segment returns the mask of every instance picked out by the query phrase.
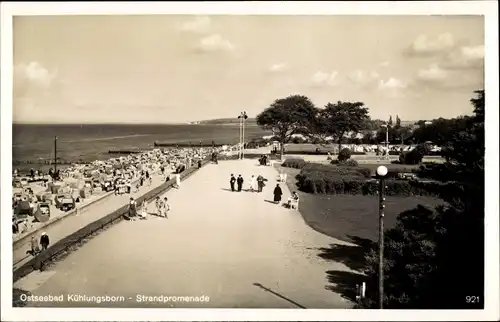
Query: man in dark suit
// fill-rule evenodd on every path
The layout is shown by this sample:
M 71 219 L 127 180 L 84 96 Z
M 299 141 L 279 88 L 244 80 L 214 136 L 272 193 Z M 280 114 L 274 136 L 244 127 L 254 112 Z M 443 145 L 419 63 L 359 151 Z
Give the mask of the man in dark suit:
M 235 190 L 235 185 L 236 179 L 232 173 L 230 179 L 230 183 L 231 191 L 234 192 Z
M 241 175 L 242 174 L 238 175 L 237 182 L 237 188 L 238 190 L 236 191 L 241 192 L 242 188 L 242 187 L 244 180 Z

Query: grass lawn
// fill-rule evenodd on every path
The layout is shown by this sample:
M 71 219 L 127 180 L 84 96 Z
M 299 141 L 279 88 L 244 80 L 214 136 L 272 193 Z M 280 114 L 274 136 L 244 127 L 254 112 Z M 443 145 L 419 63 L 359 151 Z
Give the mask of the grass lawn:
M 295 184 L 295 177 L 301 170 L 283 167 L 276 165 L 278 171 L 282 171 L 287 174 L 287 185 L 291 191 L 298 191 L 300 198 L 299 210 L 306 223 L 312 228 L 320 232 L 332 237 L 347 241 L 355 242 L 356 238 L 369 239 L 375 242 L 378 238 L 378 196 L 349 195 L 317 195 L 299 192 Z M 414 196 L 412 197 L 386 197 L 385 228 L 391 228 L 395 226 L 397 216 L 402 212 L 413 208 L 420 204 L 433 207 L 443 202 L 439 199 L 431 197 Z M 402 165 L 395 164 L 394 166 L 402 167 Z M 372 165 L 376 168 L 379 165 Z

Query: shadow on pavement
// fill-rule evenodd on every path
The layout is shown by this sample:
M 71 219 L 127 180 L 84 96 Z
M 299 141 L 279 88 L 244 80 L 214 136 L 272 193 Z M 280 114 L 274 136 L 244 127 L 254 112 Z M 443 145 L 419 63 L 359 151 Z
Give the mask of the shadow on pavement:
M 377 243 L 367 239 L 356 236 L 351 236 L 347 236 L 356 246 L 332 244 L 327 248 L 326 247 L 317 249 L 321 252 L 317 255 L 326 260 L 332 260 L 343 264 L 353 271 L 363 271 L 366 267 L 366 257 L 369 252 L 377 247 Z M 342 297 L 352 301 L 356 301 L 356 285 L 360 285 L 365 279 L 365 275 L 356 272 L 338 271 L 330 270 L 326 272 L 329 284 L 325 288 L 334 292 L 341 294 Z
M 265 287 L 259 283 L 253 283 L 253 285 L 258 287 L 280 298 L 300 308 L 305 309 L 307 308 L 290 299 L 270 289 Z
M 365 257 L 370 251 L 374 247 L 376 247 L 376 243 L 372 242 L 371 240 L 359 237 L 353 236 L 348 236 L 350 240 L 358 246 L 332 244 L 327 248 L 325 247 L 317 249 L 321 252 L 317 255 L 326 260 L 333 260 L 344 264 L 351 269 L 358 271 L 364 269 L 366 265 L 366 261 Z
M 356 302 L 356 298 L 357 292 L 356 285 L 361 285 L 363 281 L 366 281 L 366 277 L 364 275 L 352 272 L 330 270 L 326 272 L 327 276 L 327 279 L 330 284 L 324 288 L 339 294 L 344 298 L 352 302 Z

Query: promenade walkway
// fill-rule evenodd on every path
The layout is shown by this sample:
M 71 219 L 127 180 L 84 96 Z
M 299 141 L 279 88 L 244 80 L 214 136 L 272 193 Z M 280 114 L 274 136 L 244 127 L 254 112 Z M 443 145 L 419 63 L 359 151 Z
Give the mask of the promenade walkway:
M 114 195 L 110 196 L 98 201 L 75 214 L 71 214 L 50 225 L 38 230 L 34 236 L 38 241 L 42 232 L 46 232 L 50 239 L 51 244 L 53 244 L 85 226 L 107 215 L 113 211 L 118 209 L 129 202 L 130 197 L 136 198 L 143 194 L 148 190 L 151 190 L 165 182 L 161 176 L 154 174 L 152 177 L 152 183 L 150 187 L 146 182 L 139 190 L 139 192 L 135 193 L 135 187 L 132 188 L 132 194 Z M 33 257 L 25 253 L 31 249 L 30 242 L 30 238 L 26 238 L 13 249 L 13 268 L 16 269 L 21 266 Z
M 151 216 L 147 220 L 124 221 L 97 236 L 46 272 L 34 272 L 17 282 L 14 287 L 29 291 L 36 295 L 74 294 L 124 296 L 125 301 L 99 304 L 75 302 L 32 304 L 32 306 L 97 307 L 163 307 L 248 308 L 347 308 L 353 305 L 337 294 L 325 288 L 328 284 L 326 270 L 348 270 L 344 264 L 320 259 L 318 249 L 334 243 L 347 244 L 314 231 L 307 226 L 298 212 L 269 202 L 276 183 L 277 171 L 272 167 L 257 166 L 257 160 L 221 161 L 218 165 L 209 164 L 182 183 L 179 190 L 173 189 L 167 192 L 171 209 L 168 219 Z M 231 173 L 244 175 L 246 190 L 250 175 L 261 174 L 269 180 L 262 193 L 229 191 L 229 177 Z M 136 301 L 136 295 L 159 296 L 208 296 L 211 300 L 207 303 L 172 302 L 163 304 L 155 302 L 146 303 Z M 290 196 L 290 192 L 283 183 L 284 200 Z

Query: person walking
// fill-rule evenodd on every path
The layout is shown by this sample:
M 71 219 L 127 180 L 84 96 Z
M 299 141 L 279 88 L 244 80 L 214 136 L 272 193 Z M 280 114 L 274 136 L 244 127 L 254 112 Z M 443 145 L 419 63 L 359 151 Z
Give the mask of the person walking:
M 140 219 L 147 219 L 147 203 L 145 199 L 142 204 L 138 207 L 142 210 L 138 213 Z
M 178 172 L 176 175 L 175 173 L 176 185 L 175 183 L 175 188 L 180 189 L 181 179 L 180 175 Z
M 164 215 L 164 217 L 168 219 L 168 213 L 170 210 L 170 206 L 168 202 L 168 198 L 166 197 L 164 197 L 163 203 L 162 203 Z
M 264 180 L 265 182 L 264 178 L 260 174 L 257 178 L 258 191 L 259 193 L 262 192 L 263 188 L 265 185 Z
M 236 191 L 235 190 L 235 185 L 236 179 L 233 174 L 231 174 L 230 179 L 230 187 L 232 192 Z
M 32 256 L 36 256 L 40 251 L 40 248 L 38 242 L 35 237 L 36 236 L 32 236 L 31 239 L 31 254 Z
M 251 192 L 255 192 L 256 179 L 253 174 L 250 179 L 249 189 Z
M 155 200 L 155 204 L 156 212 L 157 215 L 161 215 L 161 200 L 159 196 L 157 196 Z
M 46 250 L 49 246 L 50 242 L 49 237 L 45 232 L 43 232 L 40 239 L 40 243 L 42 250 Z
M 283 193 L 279 185 L 280 184 L 277 184 L 273 192 L 274 198 L 274 200 L 273 198 L 274 203 L 278 204 L 281 200 Z
M 129 202 L 128 213 L 130 218 L 134 218 L 136 216 L 137 212 L 137 204 L 133 197 L 131 197 Z
M 242 188 L 242 187 L 244 180 L 241 175 L 242 174 L 238 175 L 237 182 L 237 188 L 238 190 L 236 191 L 241 192 Z

